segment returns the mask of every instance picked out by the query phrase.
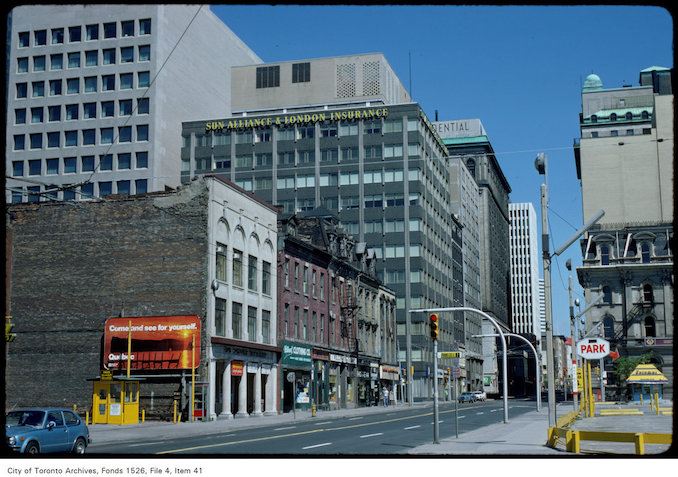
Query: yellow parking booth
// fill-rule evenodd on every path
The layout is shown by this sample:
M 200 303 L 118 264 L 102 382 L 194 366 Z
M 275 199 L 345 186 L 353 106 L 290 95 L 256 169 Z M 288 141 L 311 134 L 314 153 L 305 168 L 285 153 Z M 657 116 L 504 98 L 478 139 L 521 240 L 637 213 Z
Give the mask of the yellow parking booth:
M 101 376 L 93 380 L 92 424 L 117 424 L 121 425 L 139 423 L 139 395 L 141 378 L 128 378 L 119 376 L 113 377 L 109 371 L 102 371 Z

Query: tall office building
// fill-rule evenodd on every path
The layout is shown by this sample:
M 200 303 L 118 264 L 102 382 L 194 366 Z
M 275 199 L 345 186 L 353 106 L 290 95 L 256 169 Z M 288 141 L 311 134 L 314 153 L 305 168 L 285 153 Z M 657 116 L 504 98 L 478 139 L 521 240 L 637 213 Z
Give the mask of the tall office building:
M 541 341 L 541 327 L 539 309 L 539 268 L 536 213 L 531 203 L 509 203 L 510 225 L 511 279 L 511 328 L 514 333 L 523 334 L 527 333 L 534 335 L 539 345 Z
M 223 115 L 230 110 L 230 72 L 232 66 L 260 62 L 259 58 L 204 5 L 96 5 L 41 5 L 21 6 L 12 10 L 10 20 L 6 132 L 6 201 L 15 203 L 51 200 L 77 200 L 116 194 L 135 194 L 175 188 L 180 184 L 181 121 L 209 115 Z M 219 44 L 219 55 L 213 47 Z
M 580 120 L 581 137 L 574 149 L 577 175 L 581 181 L 583 216 L 586 221 L 602 208 L 606 214 L 581 240 L 583 265 L 576 270 L 587 301 L 602 293 L 603 302 L 586 314 L 586 330 L 600 324 L 597 333 L 611 342 L 611 349 L 618 349 L 622 356 L 636 356 L 646 354 L 670 376 L 673 372 L 673 253 L 671 247 L 673 232 L 674 97 L 672 91 L 672 69 L 652 67 L 640 72 L 639 86 L 605 89 L 600 78 L 592 73 L 583 84 Z M 612 374 L 607 372 L 607 396 L 619 396 L 627 391 L 625 384 L 615 382 Z M 664 397 L 672 395 L 673 385 L 671 381 L 664 388 Z
M 455 161 L 461 161 L 477 186 L 478 195 L 477 207 L 472 206 L 476 219 L 470 214 L 466 216 L 471 234 L 468 240 L 476 240 L 477 245 L 469 247 L 471 254 L 466 261 L 478 259 L 477 264 L 464 269 L 470 273 L 467 282 L 471 285 L 472 297 L 467 294 L 468 306 L 480 309 L 495 318 L 505 331 L 509 331 L 509 215 L 508 210 L 510 187 L 499 165 L 484 127 L 478 118 L 433 123 L 448 151 L 450 167 L 455 167 Z M 498 370 L 500 366 L 497 359 L 497 340 L 490 337 L 482 337 L 483 389 L 489 394 L 499 393 Z M 477 314 L 465 313 L 467 320 L 478 320 L 474 325 L 480 325 L 482 335 L 496 334 L 497 330 L 488 320 L 480 320 Z M 479 276 L 479 301 L 474 281 Z
M 405 366 L 406 336 L 406 314 L 412 309 L 449 306 L 449 297 L 453 295 L 452 219 L 445 146 L 418 104 L 414 103 L 381 53 L 235 67 L 232 72 L 233 114 L 185 122 L 183 126 L 182 181 L 187 182 L 209 171 L 219 171 L 245 189 L 291 213 L 323 207 L 335 213 L 349 233 L 375 251 L 377 258 L 377 270 L 385 285 L 395 292 L 397 299 L 397 333 L 399 338 L 400 362 Z M 432 362 L 432 346 L 428 328 L 428 316 L 417 312 L 411 316 L 412 360 L 414 368 L 413 397 L 432 396 L 432 373 L 427 365 Z M 442 314 L 440 349 L 452 349 L 454 342 L 454 325 L 451 318 Z

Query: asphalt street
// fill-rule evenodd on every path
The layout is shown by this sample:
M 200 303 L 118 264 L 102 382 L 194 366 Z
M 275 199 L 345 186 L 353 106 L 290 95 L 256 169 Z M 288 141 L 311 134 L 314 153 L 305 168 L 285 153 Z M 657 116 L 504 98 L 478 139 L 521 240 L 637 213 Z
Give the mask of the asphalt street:
M 355 415 L 324 415 L 320 412 L 314 419 L 286 420 L 272 419 L 268 425 L 267 418 L 248 420 L 250 425 L 228 425 L 234 422 L 221 421 L 221 426 L 204 427 L 204 432 L 191 435 L 174 436 L 172 425 L 158 425 L 154 434 L 141 436 L 131 431 L 125 440 L 110 441 L 98 439 L 95 431 L 92 444 L 88 448 L 88 454 L 147 455 L 167 454 L 172 455 L 218 455 L 225 454 L 245 456 L 256 455 L 360 455 L 365 456 L 403 453 L 430 442 L 433 437 L 433 409 L 429 406 L 381 408 Z M 455 437 L 457 430 L 460 434 L 500 422 L 503 418 L 503 400 L 458 404 L 458 417 L 453 403 L 441 403 L 439 407 L 439 435 L 441 439 Z M 509 412 L 513 417 L 535 409 L 534 402 L 519 400 L 509 400 Z

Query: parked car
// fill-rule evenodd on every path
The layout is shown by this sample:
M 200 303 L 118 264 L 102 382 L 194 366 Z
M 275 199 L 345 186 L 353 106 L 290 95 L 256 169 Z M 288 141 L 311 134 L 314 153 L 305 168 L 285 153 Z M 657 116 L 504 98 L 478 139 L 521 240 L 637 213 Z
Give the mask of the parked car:
M 55 408 L 41 408 L 9 411 L 6 415 L 6 441 L 9 448 L 16 452 L 29 454 L 48 453 L 64 453 L 71 452 L 77 454 L 84 454 L 87 446 L 91 442 L 87 425 L 83 422 L 77 414 L 71 410 Z
M 477 399 L 475 394 L 471 392 L 465 392 L 461 394 L 460 394 L 458 398 L 458 402 L 475 402 Z
M 476 391 L 472 392 L 475 394 L 477 400 L 480 401 L 485 401 L 487 397 L 486 392 L 484 391 Z

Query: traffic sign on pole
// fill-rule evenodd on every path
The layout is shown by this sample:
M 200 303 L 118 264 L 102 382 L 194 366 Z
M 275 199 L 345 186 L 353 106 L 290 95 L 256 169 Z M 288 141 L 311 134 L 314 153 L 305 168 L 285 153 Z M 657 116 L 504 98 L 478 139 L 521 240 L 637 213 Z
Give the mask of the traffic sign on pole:
M 590 360 L 603 358 L 610 354 L 610 346 L 609 342 L 601 338 L 586 338 L 577 343 L 577 354 L 583 358 Z

